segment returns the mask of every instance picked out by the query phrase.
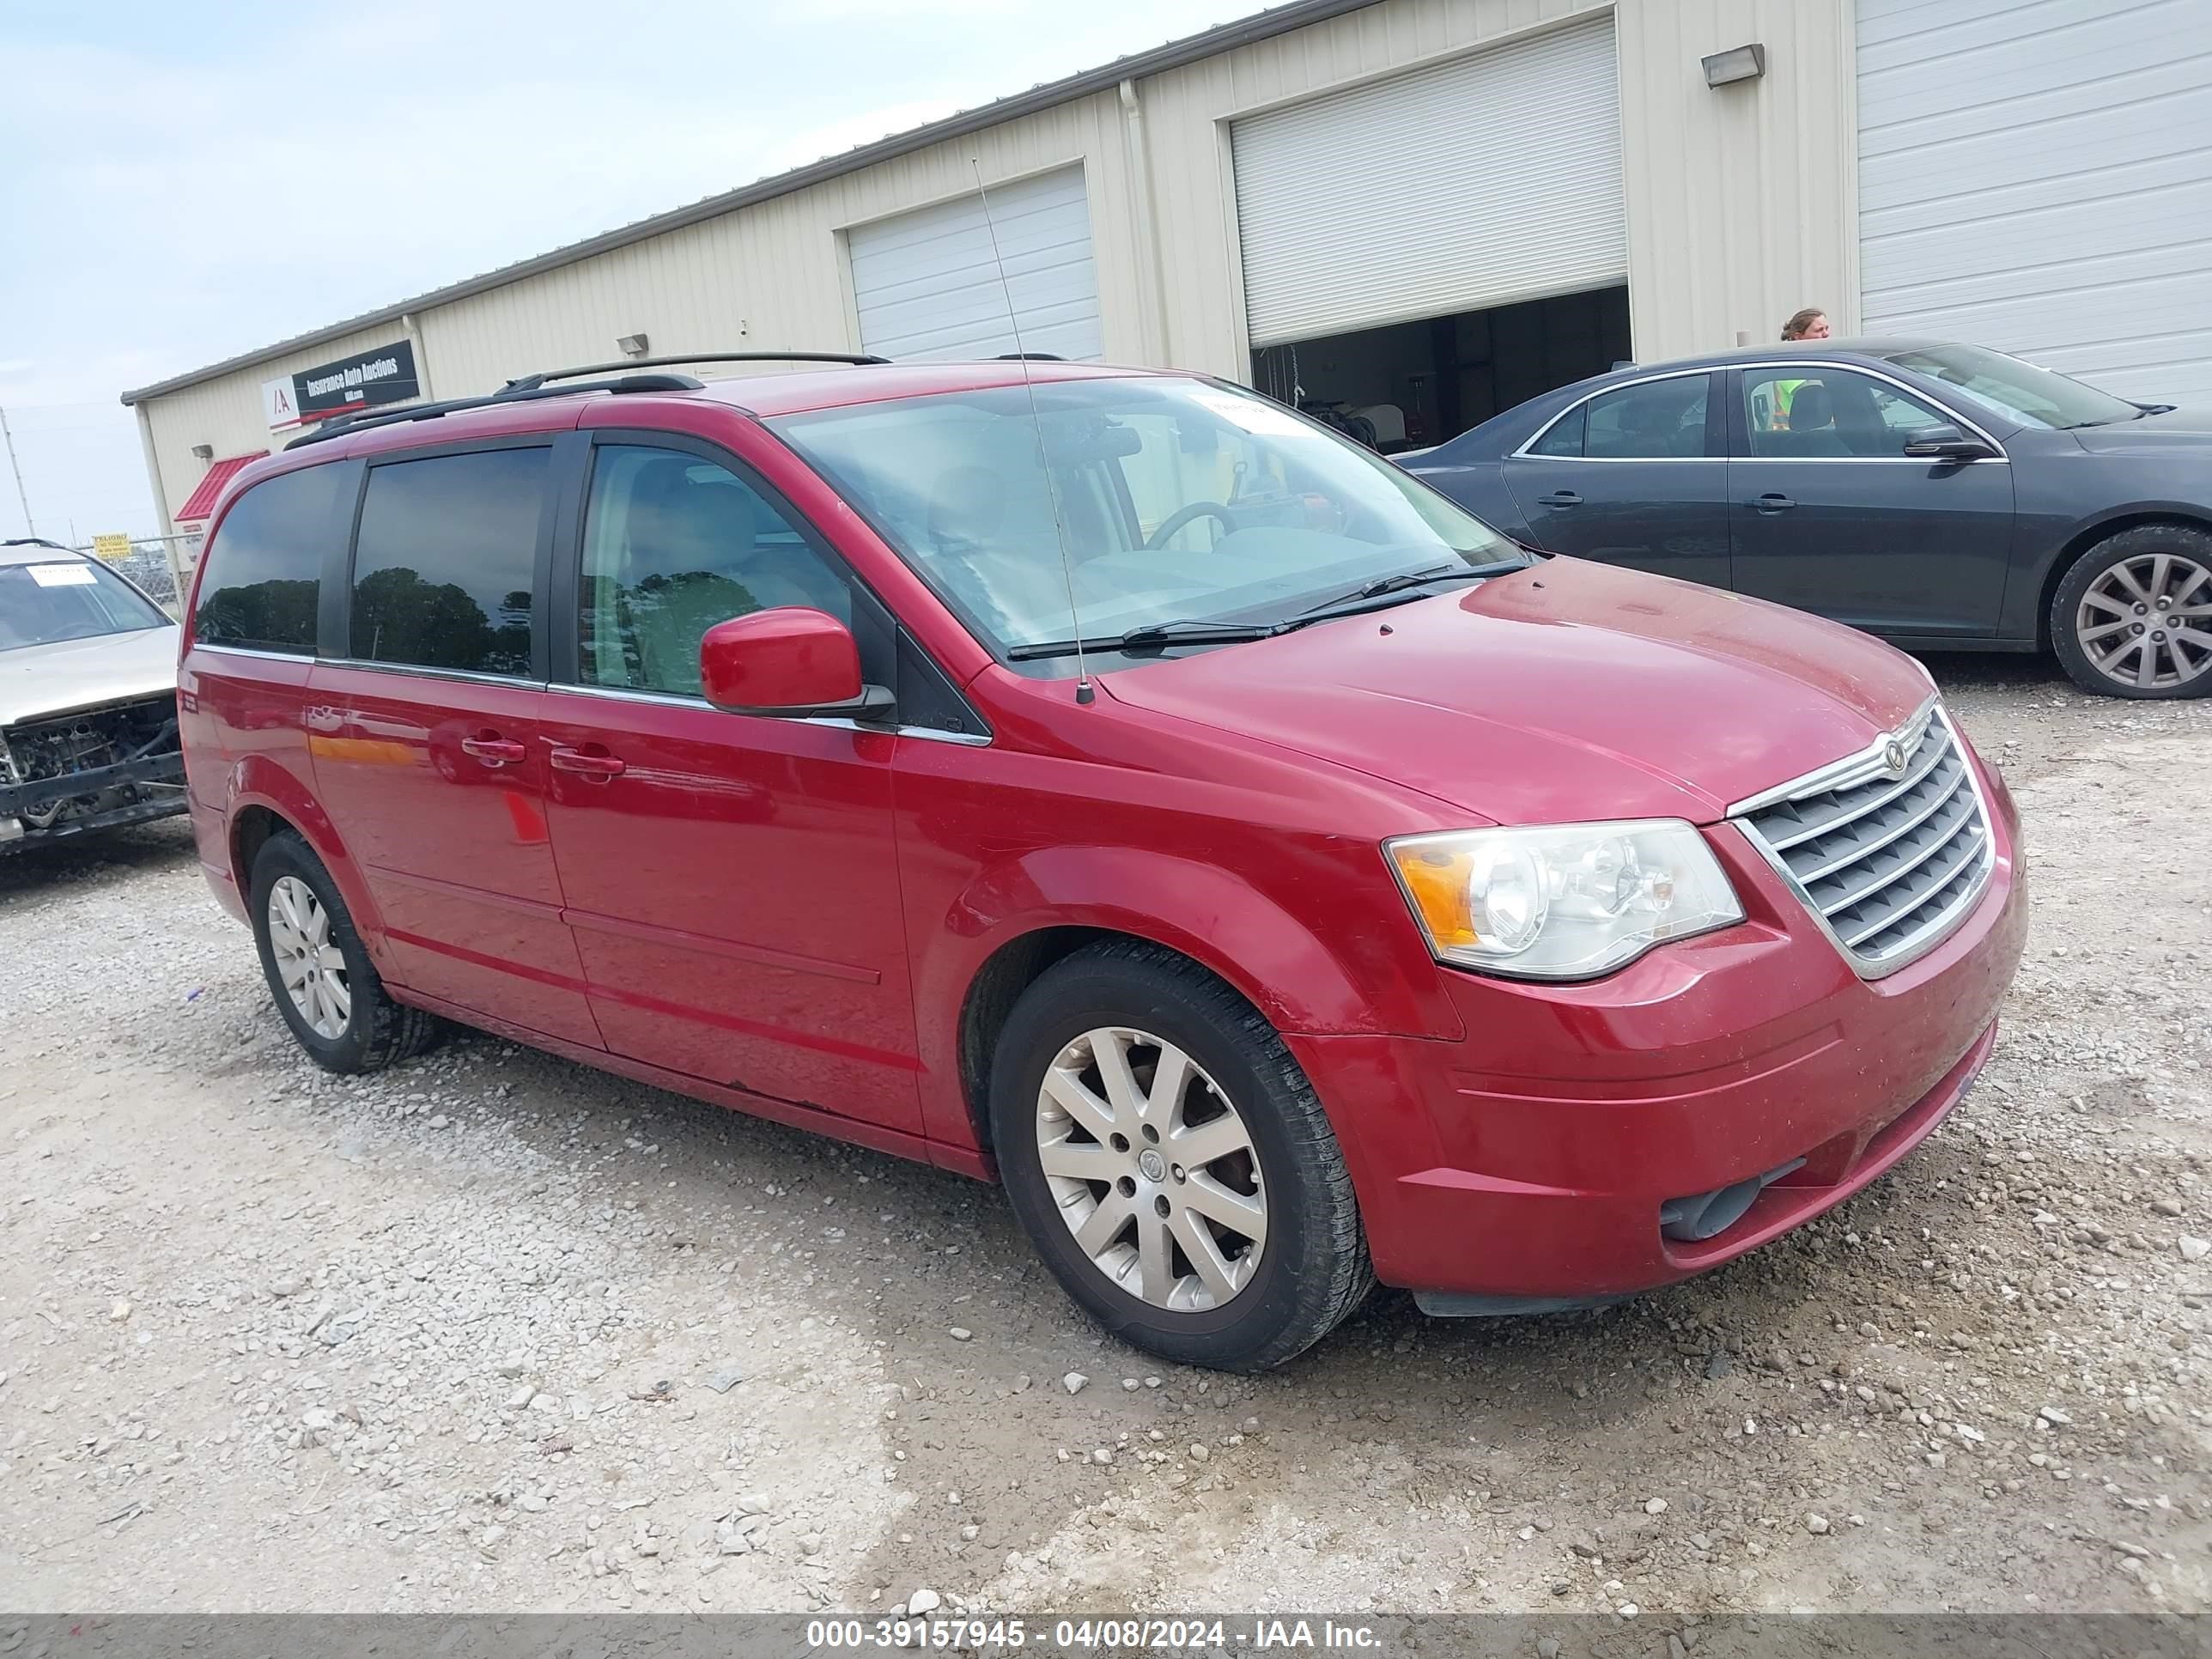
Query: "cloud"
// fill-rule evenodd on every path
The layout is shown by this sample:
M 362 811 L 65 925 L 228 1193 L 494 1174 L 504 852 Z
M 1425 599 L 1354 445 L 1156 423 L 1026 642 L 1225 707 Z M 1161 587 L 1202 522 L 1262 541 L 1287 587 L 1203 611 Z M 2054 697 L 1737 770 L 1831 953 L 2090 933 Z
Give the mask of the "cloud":
M 1110 11 L 1071 8 L 1061 0 L 817 0 L 805 9 L 679 0 L 609 9 L 596 0 L 398 0 L 343 9 L 258 3 L 185 13 L 147 0 L 33 16 L 0 8 L 0 59 L 9 63 L 9 97 L 0 102 L 0 214 L 10 253 L 0 264 L 0 314 L 9 322 L 0 399 L 27 407 L 92 402 L 848 149 L 1254 9 L 1258 0 L 1126 0 Z M 131 416 L 117 409 L 113 438 L 81 468 L 98 483 L 65 485 L 66 456 L 48 456 L 33 490 L 106 501 L 143 493 Z

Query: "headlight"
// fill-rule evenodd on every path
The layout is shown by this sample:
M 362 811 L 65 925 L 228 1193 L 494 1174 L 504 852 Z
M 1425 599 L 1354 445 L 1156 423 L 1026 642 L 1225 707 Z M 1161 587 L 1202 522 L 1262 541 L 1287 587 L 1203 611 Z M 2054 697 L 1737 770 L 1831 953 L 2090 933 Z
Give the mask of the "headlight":
M 1450 832 L 1398 838 L 1383 848 L 1437 957 L 1456 965 L 1517 976 L 1565 979 L 1589 978 L 1625 965 L 1658 944 L 1740 922 L 1745 913 L 1703 836 L 1685 820 L 1644 820 Z

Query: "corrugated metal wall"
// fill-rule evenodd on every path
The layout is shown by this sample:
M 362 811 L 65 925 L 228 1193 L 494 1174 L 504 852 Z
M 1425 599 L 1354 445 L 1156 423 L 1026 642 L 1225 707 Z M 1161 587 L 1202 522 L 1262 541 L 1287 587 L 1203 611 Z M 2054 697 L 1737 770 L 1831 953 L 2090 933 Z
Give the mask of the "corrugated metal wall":
M 1739 330 L 1757 343 L 1776 339 L 1789 314 L 1808 304 L 1828 310 L 1838 335 L 1855 328 L 1857 316 L 1856 125 L 1851 0 L 1628 0 L 1619 11 L 1632 329 L 1638 358 L 1650 360 L 1731 345 Z M 1700 68 L 1702 57 L 1755 41 L 1766 46 L 1768 70 L 1760 80 L 1709 89 Z
M 1100 94 L 421 313 L 422 362 L 440 397 L 488 391 L 517 373 L 613 358 L 616 336 L 645 331 L 656 354 L 707 349 L 859 349 L 842 240 L 847 228 L 972 191 L 971 155 L 994 182 L 1082 162 L 1090 194 L 1104 353 L 1109 361 L 1164 362 L 1243 379 L 1249 370 L 1226 124 L 1232 118 L 1607 10 L 1592 0 L 1384 0 L 1364 9 L 1148 78 L 1133 118 L 1112 93 Z M 1620 0 L 1617 12 L 1632 318 L 1638 356 L 1646 360 L 1731 343 L 1738 330 L 1767 339 L 1800 304 L 1823 303 L 1844 323 L 1855 316 L 1856 199 L 1850 0 Z M 168 508 L 179 505 L 200 473 L 189 446 L 208 441 L 220 456 L 267 445 L 258 389 L 261 380 L 398 337 L 397 325 L 162 397 L 149 407 Z M 1767 46 L 1770 70 L 1761 82 L 1714 91 L 1704 85 L 1699 57 L 1755 40 Z
M 2131 398 L 2194 404 L 2212 396 L 2212 9 L 2203 0 L 2029 0 L 1932 9 L 1907 0 L 1860 0 L 1857 52 L 1864 309 L 1870 329 L 1966 338 L 2014 353 Z

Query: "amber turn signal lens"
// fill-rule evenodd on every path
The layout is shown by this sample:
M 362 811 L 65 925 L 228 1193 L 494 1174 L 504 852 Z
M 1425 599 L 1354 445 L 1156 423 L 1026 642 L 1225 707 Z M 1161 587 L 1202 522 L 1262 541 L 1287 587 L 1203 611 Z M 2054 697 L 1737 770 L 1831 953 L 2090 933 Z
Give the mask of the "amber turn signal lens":
M 1473 855 L 1466 848 L 1437 843 L 1401 842 L 1388 848 L 1403 886 L 1437 950 L 1472 947 L 1481 942 L 1472 921 L 1470 896 Z

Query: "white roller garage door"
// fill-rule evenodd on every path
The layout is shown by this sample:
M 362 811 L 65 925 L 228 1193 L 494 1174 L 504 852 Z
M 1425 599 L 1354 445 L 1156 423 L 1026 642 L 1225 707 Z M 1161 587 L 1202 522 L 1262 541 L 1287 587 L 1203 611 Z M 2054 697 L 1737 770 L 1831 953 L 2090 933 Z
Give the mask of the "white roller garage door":
M 994 226 L 1024 349 L 1080 361 L 1101 356 L 1099 308 L 1083 169 L 1078 166 L 990 188 L 988 223 L 981 197 L 970 196 L 851 229 L 847 233 L 853 283 L 864 349 L 898 360 L 988 357 L 1017 349 L 992 243 Z
M 1249 332 L 1255 347 L 1621 282 L 1626 271 L 1619 90 L 1613 35 L 1610 16 L 1234 123 L 1232 145 Z
M 2139 399 L 2212 403 L 2212 3 L 2193 0 L 1859 0 L 1857 61 L 1861 177 L 1862 319 L 1867 331 L 1927 334 L 1987 343 Z

